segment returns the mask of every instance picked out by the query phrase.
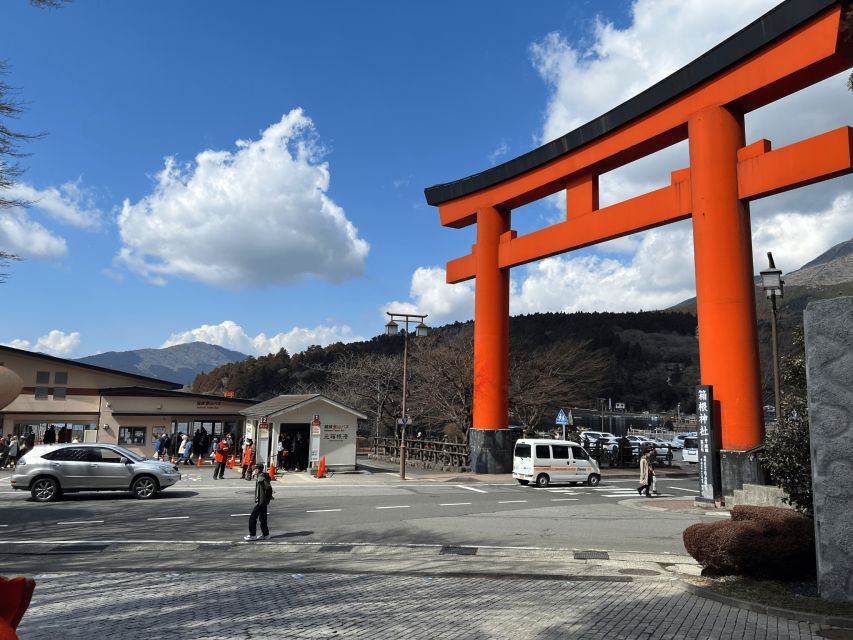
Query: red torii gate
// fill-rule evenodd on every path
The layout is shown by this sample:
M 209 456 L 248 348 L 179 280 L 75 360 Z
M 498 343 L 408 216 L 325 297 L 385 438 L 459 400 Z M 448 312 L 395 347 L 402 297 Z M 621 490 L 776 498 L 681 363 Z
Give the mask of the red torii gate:
M 788 0 L 671 76 L 604 115 L 558 139 L 503 164 L 461 180 L 425 189 L 427 203 L 438 207 L 442 226 L 460 228 L 476 223 L 476 241 L 470 254 L 447 263 L 447 283 L 457 283 L 475 277 L 474 416 L 469 438 L 472 470 L 479 473 L 507 472 L 511 467 L 511 444 L 508 431 L 509 269 L 532 261 L 692 217 L 702 384 L 713 385 L 723 449 L 733 461 L 764 440 L 755 308 L 749 201 L 852 172 L 851 128 L 845 126 L 774 151 L 767 139 L 745 145 L 744 114 L 849 68 L 853 62 L 853 35 L 842 30 L 848 0 Z M 670 186 L 600 209 L 598 203 L 598 175 L 688 138 L 690 167 L 672 172 Z M 566 221 L 522 236 L 511 229 L 511 209 L 566 189 Z M 751 475 L 746 467 L 734 471 L 739 484 Z

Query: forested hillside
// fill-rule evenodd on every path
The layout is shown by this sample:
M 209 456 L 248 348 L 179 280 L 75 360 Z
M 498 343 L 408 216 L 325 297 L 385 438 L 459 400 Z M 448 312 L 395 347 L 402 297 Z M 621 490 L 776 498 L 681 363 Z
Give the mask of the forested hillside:
M 599 396 L 625 402 L 630 410 L 672 410 L 681 402 L 683 412 L 692 410 L 694 387 L 698 381 L 698 351 L 695 316 L 689 313 L 655 311 L 631 313 L 550 313 L 511 317 L 510 408 L 512 421 L 517 424 L 535 424 L 561 406 L 593 406 Z M 292 356 L 285 351 L 224 366 L 196 377 L 192 388 L 198 392 L 220 393 L 231 390 L 239 397 L 262 400 L 284 393 L 321 392 L 361 409 L 380 430 L 391 429 L 400 413 L 403 336 L 380 336 L 369 341 L 310 348 Z M 470 425 L 473 369 L 473 324 L 469 322 L 435 328 L 427 338 L 409 338 L 409 415 L 422 426 L 462 436 Z

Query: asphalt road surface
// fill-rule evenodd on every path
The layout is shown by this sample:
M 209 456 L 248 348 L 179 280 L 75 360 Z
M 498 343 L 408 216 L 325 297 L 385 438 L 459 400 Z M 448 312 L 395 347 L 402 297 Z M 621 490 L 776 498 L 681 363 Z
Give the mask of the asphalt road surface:
M 562 485 L 542 489 L 507 483 L 394 482 L 382 484 L 347 483 L 340 479 L 334 484 L 275 485 L 275 499 L 269 509 L 272 538 L 293 541 L 341 543 L 537 546 L 544 548 L 580 548 L 684 554 L 680 533 L 690 524 L 713 517 L 646 508 L 654 503 L 638 497 L 634 479 L 604 479 L 598 487 Z M 68 494 L 60 502 L 41 504 L 30 501 L 28 493 L 12 491 L 5 482 L 0 483 L 0 542 L 51 541 L 92 541 L 233 542 L 247 533 L 247 519 L 253 505 L 253 485 L 233 477 L 214 482 L 204 473 L 189 473 L 176 486 L 145 502 L 117 492 Z M 669 498 L 690 498 L 698 494 L 697 479 L 693 478 L 658 478 L 662 504 Z

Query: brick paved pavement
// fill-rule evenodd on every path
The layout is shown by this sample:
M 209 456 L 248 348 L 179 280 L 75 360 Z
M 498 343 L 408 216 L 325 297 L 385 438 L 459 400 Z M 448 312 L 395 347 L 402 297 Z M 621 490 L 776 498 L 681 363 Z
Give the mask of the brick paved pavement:
M 368 638 L 378 640 L 463 638 L 473 640 L 499 639 L 540 640 L 563 638 L 603 639 L 638 638 L 648 639 L 817 638 L 820 626 L 749 612 L 697 597 L 683 590 L 677 580 L 622 581 L 594 580 L 534 580 L 527 578 L 453 577 L 397 575 L 264 572 L 248 574 L 216 572 L 159 572 L 151 573 L 63 573 L 37 576 L 38 586 L 30 608 L 18 630 L 22 640 L 95 638 L 254 639 Z

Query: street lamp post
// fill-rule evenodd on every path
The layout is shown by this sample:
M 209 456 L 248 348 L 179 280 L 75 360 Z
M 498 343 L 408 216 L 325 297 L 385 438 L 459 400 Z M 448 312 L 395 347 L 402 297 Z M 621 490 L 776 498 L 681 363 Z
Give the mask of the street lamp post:
M 776 268 L 771 252 L 768 252 L 769 268 L 760 272 L 762 286 L 767 297 L 771 302 L 771 328 L 774 387 L 775 418 L 778 423 L 781 414 L 780 401 L 780 381 L 778 351 L 777 324 L 777 309 L 776 300 L 777 296 L 781 299 L 783 295 L 783 288 L 784 282 L 781 277 L 782 271 Z
M 427 314 L 410 314 L 386 312 L 390 319 L 386 326 L 386 335 L 392 336 L 397 334 L 399 330 L 398 320 L 405 325 L 404 342 L 402 404 L 400 459 L 400 479 L 405 481 L 406 451 L 406 428 L 408 424 L 408 418 L 406 405 L 407 401 L 407 348 L 410 323 L 418 323 L 415 329 L 415 335 L 422 338 L 428 334 L 429 329 L 423 321 Z

